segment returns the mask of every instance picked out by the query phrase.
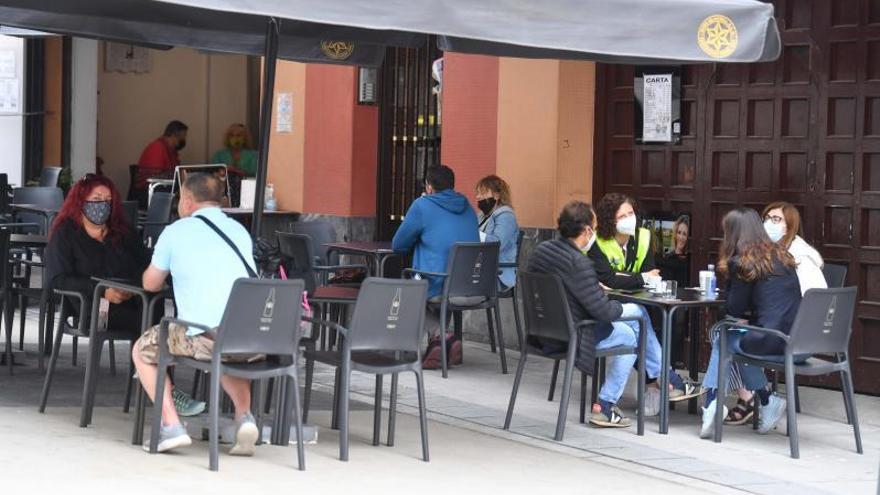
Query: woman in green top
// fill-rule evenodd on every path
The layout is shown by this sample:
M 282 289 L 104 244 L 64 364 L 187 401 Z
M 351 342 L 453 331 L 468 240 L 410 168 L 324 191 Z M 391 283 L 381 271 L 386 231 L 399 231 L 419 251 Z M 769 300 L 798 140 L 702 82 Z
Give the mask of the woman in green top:
M 236 123 L 229 126 L 224 137 L 224 147 L 213 154 L 211 158 L 211 163 L 222 163 L 226 165 L 228 174 L 226 180 L 229 185 L 231 205 L 237 207 L 240 203 L 241 178 L 256 176 L 258 162 L 258 155 L 253 145 L 249 130 L 242 124 Z
M 230 125 L 226 132 L 224 139 L 224 148 L 214 153 L 211 159 L 211 163 L 223 163 L 227 165 L 227 169 L 229 173 L 244 177 L 251 177 L 256 174 L 258 157 L 257 153 L 253 146 L 252 140 L 246 127 L 242 124 L 237 123 Z

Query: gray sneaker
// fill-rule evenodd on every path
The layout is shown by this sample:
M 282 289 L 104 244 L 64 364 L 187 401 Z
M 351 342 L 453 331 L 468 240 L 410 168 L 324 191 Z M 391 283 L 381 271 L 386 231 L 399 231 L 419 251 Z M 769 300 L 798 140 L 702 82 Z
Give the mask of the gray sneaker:
M 190 395 L 175 387 L 172 391 L 172 396 L 175 408 L 179 416 L 188 417 L 199 415 L 205 410 L 206 406 L 205 402 L 194 400 Z
M 175 425 L 161 425 L 157 451 L 161 453 L 177 448 L 191 445 L 192 441 L 185 428 L 182 424 Z M 143 444 L 143 448 L 146 452 L 150 450 L 149 439 Z
M 246 456 L 250 456 L 254 455 L 256 449 L 256 445 L 259 435 L 259 431 L 254 418 L 250 412 L 248 412 L 236 421 L 237 427 L 235 438 L 235 442 L 229 452 L 230 455 Z
M 766 434 L 776 426 L 786 412 L 786 400 L 775 394 L 771 394 L 767 405 L 760 406 L 758 433 L 762 434 Z

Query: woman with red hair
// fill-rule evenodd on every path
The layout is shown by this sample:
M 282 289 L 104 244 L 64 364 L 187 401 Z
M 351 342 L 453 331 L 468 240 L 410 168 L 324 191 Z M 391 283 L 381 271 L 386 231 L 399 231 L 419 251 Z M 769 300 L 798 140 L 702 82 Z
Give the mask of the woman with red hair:
M 72 186 L 51 228 L 49 240 L 45 253 L 45 262 L 50 288 L 80 292 L 90 301 L 96 284 L 92 277 L 117 278 L 139 280 L 149 261 L 144 249 L 122 208 L 120 195 L 112 182 L 108 178 L 88 173 Z M 140 324 L 140 309 L 136 300 L 132 299 L 132 294 L 115 289 L 108 289 L 104 296 L 111 304 L 108 328 L 137 328 Z M 89 315 L 78 315 L 78 308 L 70 307 L 70 314 L 85 318 Z

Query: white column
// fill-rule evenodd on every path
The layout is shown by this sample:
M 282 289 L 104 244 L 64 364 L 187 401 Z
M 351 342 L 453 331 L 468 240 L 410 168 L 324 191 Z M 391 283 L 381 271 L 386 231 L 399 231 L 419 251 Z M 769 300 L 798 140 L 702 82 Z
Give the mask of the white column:
M 74 37 L 72 47 L 71 110 L 70 130 L 71 142 L 71 167 L 73 180 L 95 170 L 97 139 L 97 109 L 98 47 L 98 41 Z
M 3 91 L 0 95 L 0 138 L 0 147 L 3 151 L 3 157 L 0 161 L 0 173 L 7 173 L 8 183 L 19 187 L 23 185 L 24 125 L 23 116 L 24 108 L 24 85 L 28 82 L 24 81 L 24 40 L 18 37 L 0 36 L 0 58 L 2 65 L 0 76 Z

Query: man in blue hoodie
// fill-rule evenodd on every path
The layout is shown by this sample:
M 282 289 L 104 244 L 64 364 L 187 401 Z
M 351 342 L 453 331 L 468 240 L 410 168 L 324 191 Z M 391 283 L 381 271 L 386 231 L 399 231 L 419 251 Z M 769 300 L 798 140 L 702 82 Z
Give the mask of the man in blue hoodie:
M 453 245 L 458 242 L 479 242 L 477 217 L 466 197 L 454 190 L 455 180 L 454 172 L 447 166 L 442 165 L 427 169 L 426 177 L 425 194 L 412 203 L 392 241 L 392 247 L 395 252 L 413 253 L 413 269 L 441 273 L 446 271 L 448 257 Z M 439 317 L 429 310 L 426 324 L 431 340 L 423 360 L 423 368 L 436 369 L 440 367 Z M 448 354 L 451 365 L 461 361 L 461 344 L 447 337 Z M 443 278 L 429 278 L 428 299 L 439 300 L 442 291 Z

